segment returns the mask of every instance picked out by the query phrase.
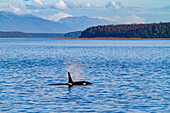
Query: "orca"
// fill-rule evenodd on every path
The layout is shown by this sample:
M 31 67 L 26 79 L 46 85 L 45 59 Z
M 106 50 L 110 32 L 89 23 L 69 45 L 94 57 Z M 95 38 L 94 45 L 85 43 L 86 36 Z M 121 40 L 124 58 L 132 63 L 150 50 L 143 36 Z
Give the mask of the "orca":
M 48 84 L 51 85 L 67 85 L 71 86 L 76 85 L 84 85 L 93 84 L 91 82 L 81 81 L 73 82 L 73 81 L 69 72 L 68 73 L 68 83 L 60 83 L 56 84 L 58 83 L 54 84 Z

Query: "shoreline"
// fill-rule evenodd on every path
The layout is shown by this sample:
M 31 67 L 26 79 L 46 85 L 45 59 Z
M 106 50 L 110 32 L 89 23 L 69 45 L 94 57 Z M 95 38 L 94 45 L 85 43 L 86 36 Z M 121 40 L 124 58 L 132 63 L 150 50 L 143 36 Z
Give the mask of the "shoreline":
M 23 37 L 21 38 L 15 37 L 13 38 L 0 38 L 1 39 L 109 39 L 122 40 L 122 39 L 125 40 L 129 40 L 127 39 L 134 40 L 152 40 L 150 39 L 157 40 L 170 40 L 170 38 L 124 38 L 110 37 L 102 37 L 88 38 L 55 38 L 57 37 L 51 38 L 29 38 Z
M 98 37 L 94 38 L 51 38 L 54 39 L 113 39 L 122 40 L 120 39 L 126 40 L 130 39 L 135 40 L 140 40 L 138 39 L 145 40 L 153 39 L 156 40 L 170 40 L 170 38 L 123 38 L 109 37 Z

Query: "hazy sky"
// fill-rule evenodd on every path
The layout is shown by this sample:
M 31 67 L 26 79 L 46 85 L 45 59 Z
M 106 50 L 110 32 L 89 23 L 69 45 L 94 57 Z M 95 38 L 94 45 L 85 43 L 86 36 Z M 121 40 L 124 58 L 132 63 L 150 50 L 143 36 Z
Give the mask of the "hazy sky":
M 0 10 L 13 12 L 17 14 L 31 14 L 51 20 L 56 21 L 64 17 L 75 16 L 86 16 L 96 18 L 101 18 L 109 20 L 116 23 L 140 23 L 155 22 L 159 22 L 170 21 L 170 0 L 0 0 Z

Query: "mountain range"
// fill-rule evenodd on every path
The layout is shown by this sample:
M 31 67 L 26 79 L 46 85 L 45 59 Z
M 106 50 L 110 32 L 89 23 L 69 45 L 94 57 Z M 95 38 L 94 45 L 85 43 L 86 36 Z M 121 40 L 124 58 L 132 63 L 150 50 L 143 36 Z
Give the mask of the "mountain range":
M 73 27 L 78 31 L 82 30 L 80 31 L 84 30 L 89 27 L 93 26 L 102 25 L 106 25 L 111 24 L 111 22 L 104 19 L 94 18 L 90 18 L 86 16 L 82 16 L 78 17 L 69 17 L 60 19 L 58 22 L 64 24 L 68 26 Z
M 84 30 L 89 27 L 99 25 L 109 24 L 112 23 L 108 21 L 103 19 L 94 18 L 90 18 L 85 16 L 79 17 L 69 17 L 60 19 L 58 22 L 56 22 L 48 20 L 38 17 L 31 15 L 26 14 L 24 15 L 18 15 L 14 13 L 4 11 L 0 11 L 0 31 L 19 31 L 29 33 L 64 33 L 78 31 Z
M 43 19 L 43 18 L 36 17 L 32 15 L 17 15 L 13 13 L 2 11 L 0 13 L 0 31 L 19 31 L 23 32 L 40 33 L 63 33 L 68 32 L 74 28 L 72 28 L 66 25 L 59 23 Z

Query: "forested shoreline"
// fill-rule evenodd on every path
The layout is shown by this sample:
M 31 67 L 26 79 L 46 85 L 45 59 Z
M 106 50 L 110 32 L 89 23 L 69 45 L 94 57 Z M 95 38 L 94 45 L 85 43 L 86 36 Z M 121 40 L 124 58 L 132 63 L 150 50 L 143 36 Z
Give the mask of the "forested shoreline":
M 110 37 L 127 38 L 170 38 L 170 22 L 164 23 L 160 22 L 162 23 L 143 24 L 131 24 L 113 25 L 108 25 L 92 27 L 88 28 L 85 30 L 81 32 L 81 34 L 80 38 L 88 38 L 105 37 Z
M 15 32 L 6 32 L 0 31 L 0 38 L 78 38 L 79 36 L 80 40 L 82 38 L 100 38 L 104 39 L 113 38 L 117 39 L 130 38 L 138 38 L 136 39 L 143 38 L 159 39 L 166 38 L 170 38 L 170 22 L 165 22 L 167 23 L 161 23 L 143 24 L 131 24 L 113 25 L 109 25 L 97 26 L 88 28 L 82 32 L 80 31 L 65 33 L 33 33 Z

